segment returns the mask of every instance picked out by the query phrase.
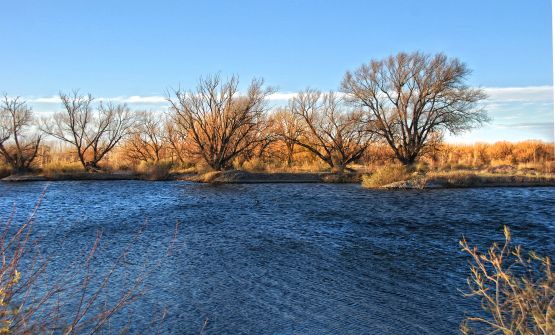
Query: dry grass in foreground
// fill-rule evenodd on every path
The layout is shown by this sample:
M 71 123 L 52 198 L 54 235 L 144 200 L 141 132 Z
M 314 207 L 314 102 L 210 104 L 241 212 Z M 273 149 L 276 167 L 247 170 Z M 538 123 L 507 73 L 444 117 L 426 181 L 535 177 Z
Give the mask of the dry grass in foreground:
M 481 253 L 476 247 L 471 247 L 464 238 L 460 242 L 462 249 L 472 257 L 470 268 L 471 272 L 468 282 L 469 291 L 466 296 L 479 298 L 486 316 L 469 316 L 461 323 L 461 330 L 462 334 L 550 335 L 555 334 L 555 277 L 551 260 L 548 256 L 542 257 L 533 252 L 525 255 L 521 247 L 511 245 L 511 236 L 509 228 L 505 226 L 504 230 L 505 240 L 504 245 L 493 244 L 485 253 Z
M 97 252 L 101 239 L 102 233 L 98 232 L 89 250 L 83 250 L 65 271 L 56 276 L 55 282 L 46 278 L 49 262 L 56 255 L 46 256 L 38 253 L 40 241 L 36 241 L 31 238 L 36 213 L 40 205 L 40 199 L 30 218 L 18 227 L 14 219 L 15 209 L 0 232 L 0 334 L 69 334 L 126 333 L 126 325 L 121 329 L 116 331 L 110 324 L 111 319 L 146 293 L 142 283 L 161 265 L 154 264 L 150 267 L 131 277 L 116 293 L 107 291 L 114 285 L 123 285 L 115 282 L 115 272 L 125 266 L 125 260 L 134 244 L 142 234 L 142 228 L 133 236 L 116 259 L 107 263 L 106 271 L 99 273 L 95 267 L 94 259 L 98 257 Z M 165 314 L 160 316 L 152 315 L 153 321 L 151 325 L 155 327 L 163 321 Z M 167 255 L 171 254 L 176 235 L 166 250 Z

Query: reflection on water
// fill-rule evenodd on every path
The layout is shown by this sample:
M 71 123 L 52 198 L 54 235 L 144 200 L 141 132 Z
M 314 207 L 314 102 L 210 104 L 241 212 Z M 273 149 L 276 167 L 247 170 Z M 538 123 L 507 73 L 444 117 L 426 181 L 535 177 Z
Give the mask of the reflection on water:
M 416 334 L 456 334 L 465 310 L 475 310 L 477 304 L 462 297 L 458 289 L 464 289 L 468 258 L 459 250 L 458 241 L 464 234 L 471 243 L 485 248 L 493 238 L 502 239 L 502 225 L 510 225 L 516 242 L 550 255 L 555 254 L 555 215 L 553 211 L 554 188 L 509 188 L 412 191 L 368 191 L 356 185 L 291 184 L 231 185 L 215 186 L 176 182 L 111 181 L 107 182 L 58 182 L 49 184 L 37 217 L 33 236 L 40 239 L 43 252 L 55 254 L 48 275 L 54 277 L 64 269 L 77 252 L 91 245 L 97 230 L 102 228 L 103 238 L 97 260 L 99 268 L 118 255 L 140 227 L 146 225 L 145 231 L 134 244 L 125 267 L 118 270 L 114 293 L 126 283 L 124 279 L 163 258 L 163 263 L 146 281 L 147 294 L 113 322 L 126 322 L 125 314 L 133 315 L 131 333 L 140 333 L 162 309 L 167 309 L 167 315 L 162 329 L 164 333 L 198 333 L 206 320 L 205 334 Z M 0 218 L 5 221 L 15 205 L 19 222 L 28 216 L 46 183 L 1 183 L 0 188 Z M 177 222 L 181 222 L 175 252 L 168 257 L 165 253 Z

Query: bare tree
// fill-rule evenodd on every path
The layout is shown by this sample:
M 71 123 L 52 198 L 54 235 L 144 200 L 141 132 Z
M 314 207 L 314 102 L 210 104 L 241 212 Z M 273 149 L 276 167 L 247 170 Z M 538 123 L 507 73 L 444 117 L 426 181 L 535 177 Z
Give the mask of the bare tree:
M 442 53 L 431 56 L 416 52 L 411 54 L 401 53 L 382 60 L 373 60 L 368 64 L 363 65 L 352 73 L 347 72 L 342 83 L 342 89 L 348 96 L 351 101 L 366 110 L 370 130 L 384 139 L 392 148 L 398 160 L 404 164 L 413 164 L 434 134 L 439 136 L 446 131 L 454 135 L 480 125 L 489 120 L 485 111 L 478 106 L 478 102 L 486 98 L 484 90 L 468 87 L 465 81 L 470 72 L 466 65 L 455 58 L 449 58 Z
M 165 135 L 164 139 L 167 143 L 173 160 L 174 155 L 182 166 L 188 163 L 187 159 L 191 154 L 191 150 L 189 150 L 189 146 L 186 140 L 188 136 L 188 131 L 179 126 L 175 120 L 175 115 L 172 115 L 166 119 L 164 123 Z
M 124 136 L 128 135 L 134 123 L 134 119 L 128 107 L 124 104 L 100 103 L 95 111 L 92 105 L 93 99 L 91 95 L 81 96 L 77 90 L 70 94 L 60 93 L 60 98 L 65 110 L 55 114 L 49 119 L 43 122 L 42 128 L 45 133 L 74 146 L 81 163 L 86 170 L 93 171 L 99 169 L 98 162 L 119 143 Z
M 277 136 L 274 130 L 272 125 L 273 121 L 268 115 L 264 114 L 258 121 L 258 127 L 257 131 L 252 132 L 249 136 L 249 140 L 256 144 L 250 149 L 245 151 L 239 156 L 238 160 L 241 164 L 246 161 L 255 158 L 262 160 L 267 160 L 271 154 L 270 153 L 270 146 L 277 141 Z
M 136 114 L 136 121 L 137 121 L 131 131 L 131 135 L 125 142 L 125 153 L 129 158 L 140 161 L 151 162 L 159 162 L 163 157 L 164 152 L 167 146 L 163 115 L 149 111 L 138 111 Z
M 349 164 L 359 159 L 363 154 L 370 142 L 371 134 L 367 132 L 362 121 L 362 112 L 347 108 L 342 99 L 332 92 L 323 95 L 320 91 L 307 89 L 291 100 L 288 107 L 294 117 L 298 117 L 301 121 L 304 129 L 300 136 L 295 138 L 298 134 L 287 135 L 288 140 L 294 141 L 298 145 L 307 149 L 326 163 L 336 172 L 343 172 Z
M 216 170 L 228 169 L 235 158 L 256 146 L 261 140 L 254 135 L 261 133 L 261 121 L 266 108 L 265 98 L 271 93 L 271 89 L 263 88 L 263 80 L 253 80 L 250 85 L 245 95 L 240 95 L 237 87 L 239 79 L 235 76 L 223 83 L 217 74 L 200 80 L 196 90 L 187 92 L 178 90 L 173 92 L 174 98 L 168 97 L 176 122 L 183 132 L 187 132 L 187 137 L 193 145 L 195 154 L 203 158 L 210 167 Z
M 10 98 L 4 93 L 0 107 L 0 154 L 8 165 L 12 168 L 14 173 L 18 173 L 28 171 L 37 155 L 41 139 L 41 135 L 29 135 L 29 129 L 32 125 L 33 121 L 33 116 L 32 109 L 22 100 L 18 97 Z
M 296 144 L 303 132 L 303 124 L 301 118 L 291 112 L 286 108 L 278 108 L 271 116 L 271 124 L 274 131 L 285 146 L 286 152 L 286 158 L 285 158 L 287 167 L 291 167 Z

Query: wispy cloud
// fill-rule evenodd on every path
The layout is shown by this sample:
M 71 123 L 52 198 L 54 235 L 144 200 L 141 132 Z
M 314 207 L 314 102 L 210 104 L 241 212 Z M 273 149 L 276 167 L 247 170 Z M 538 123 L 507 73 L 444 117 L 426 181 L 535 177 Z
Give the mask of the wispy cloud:
M 494 126 L 501 128 L 505 129 L 505 128 L 509 129 L 518 128 L 524 129 L 541 128 L 553 128 L 553 123 L 549 122 L 519 122 L 521 123 L 501 124 L 497 124 Z
M 125 103 L 136 104 L 159 104 L 166 103 L 167 101 L 166 97 L 160 96 L 128 96 L 130 97 L 121 98 L 121 102 Z
M 294 97 L 297 93 L 298 92 L 275 92 L 268 97 L 268 100 L 275 101 L 286 101 Z
M 26 99 L 27 102 L 32 103 L 44 103 L 48 104 L 55 103 L 57 104 L 62 102 L 58 96 L 53 96 L 51 97 L 43 97 Z
M 504 88 L 495 87 L 483 88 L 488 95 L 488 101 L 495 102 L 523 102 L 527 103 L 534 102 L 545 102 L 553 100 L 553 86 L 529 86 L 525 87 L 502 87 Z
M 553 86 L 526 86 L 524 87 L 487 87 L 483 88 L 488 95 L 488 103 L 492 105 L 500 103 L 516 102 L 529 103 L 550 103 L 553 98 Z M 133 104 L 161 104 L 166 103 L 166 97 L 158 95 L 141 96 L 137 95 L 125 96 L 105 97 L 97 98 L 96 101 L 110 101 Z M 275 92 L 267 98 L 272 101 L 285 101 L 295 96 L 298 92 Z M 31 103 L 60 103 L 59 96 L 46 97 L 30 98 L 26 100 Z
M 166 98 L 162 96 L 117 96 L 115 97 L 101 97 L 95 98 L 95 101 L 110 101 L 119 103 L 138 104 L 162 104 L 166 102 Z M 53 96 L 51 97 L 45 97 L 31 98 L 25 99 L 28 103 L 47 104 L 60 104 L 61 102 L 59 96 Z

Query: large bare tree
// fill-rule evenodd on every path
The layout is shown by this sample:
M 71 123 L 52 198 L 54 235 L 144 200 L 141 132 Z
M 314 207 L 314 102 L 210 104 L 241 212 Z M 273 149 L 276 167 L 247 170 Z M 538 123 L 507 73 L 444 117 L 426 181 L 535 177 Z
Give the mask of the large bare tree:
M 129 133 L 134 123 L 133 115 L 125 104 L 104 103 L 100 102 L 95 109 L 93 105 L 93 96 L 89 95 L 80 95 L 77 90 L 69 94 L 59 93 L 64 108 L 62 112 L 55 113 L 51 118 L 43 121 L 42 126 L 43 131 L 51 136 L 74 146 L 80 162 L 87 171 L 94 171 L 99 169 L 98 163 Z
M 256 135 L 262 133 L 262 125 L 263 115 L 267 109 L 266 98 L 273 90 L 263 87 L 263 80 L 253 80 L 248 88 L 246 93 L 241 95 L 238 90 L 238 78 L 234 76 L 227 81 L 223 82 L 218 75 L 200 79 L 199 83 L 195 91 L 186 91 L 176 90 L 168 99 L 177 125 L 181 128 L 181 132 L 187 132 L 187 138 L 193 145 L 195 154 L 199 156 L 214 170 L 220 170 L 230 168 L 234 159 L 245 152 L 254 148 L 262 139 Z
M 371 134 L 365 130 L 365 125 L 362 121 L 362 113 L 345 105 L 343 99 L 333 92 L 325 93 L 315 90 L 307 89 L 290 100 L 288 107 L 293 116 L 299 119 L 303 127 L 300 137 L 296 132 L 284 136 L 298 145 L 307 149 L 326 163 L 336 172 L 343 172 L 349 164 L 359 159 L 369 145 L 371 138 Z
M 414 53 L 400 53 L 382 60 L 373 60 L 368 64 L 364 64 L 353 72 L 347 72 L 342 83 L 342 89 L 353 103 L 367 111 L 367 120 L 370 131 L 378 135 L 388 143 L 401 163 L 408 165 L 413 163 L 430 143 L 445 132 L 456 134 L 481 125 L 489 120 L 486 112 L 477 104 L 487 97 L 482 89 L 468 87 L 466 83 L 467 77 L 471 72 L 466 65 L 455 58 L 448 58 L 445 54 L 428 55 L 416 52 Z
M 18 97 L 10 98 L 4 93 L 0 106 L 0 154 L 5 162 L 11 167 L 14 173 L 18 173 L 28 171 L 37 155 L 39 146 L 41 141 L 41 136 L 37 134 L 31 136 L 30 129 L 33 124 L 33 116 L 32 109 L 22 100 Z

